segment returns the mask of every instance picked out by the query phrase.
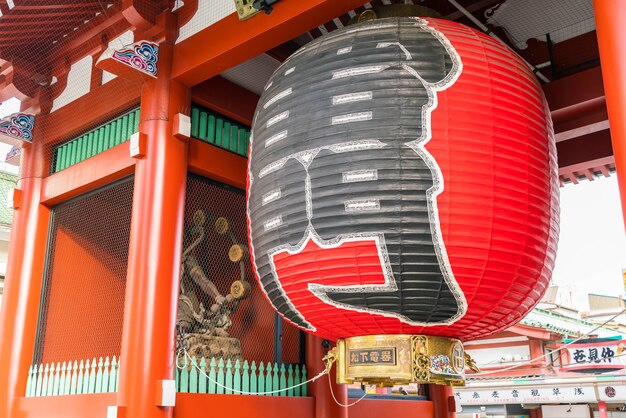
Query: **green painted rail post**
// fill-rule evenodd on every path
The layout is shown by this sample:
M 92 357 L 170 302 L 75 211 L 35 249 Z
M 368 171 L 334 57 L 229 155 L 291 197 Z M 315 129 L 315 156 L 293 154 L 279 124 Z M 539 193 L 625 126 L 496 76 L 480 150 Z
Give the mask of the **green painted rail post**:
M 216 130 L 215 145 L 222 147 L 223 142 L 222 140 L 223 136 L 224 122 L 221 118 L 217 118 L 216 121 Z
M 261 362 L 258 368 L 258 378 L 257 389 L 256 393 L 258 394 L 262 393 L 266 391 L 264 371 L 265 369 L 263 362 Z
M 183 393 L 188 393 L 189 391 L 189 366 L 190 365 L 186 364 L 185 365 L 181 371 L 180 376 L 180 392 Z
M 215 358 L 211 358 L 210 362 L 209 383 L 209 392 L 210 394 L 214 394 L 218 393 L 216 384 L 217 378 L 216 368 L 217 366 Z
M 126 139 L 123 126 L 126 116 L 122 117 L 122 118 L 117 120 L 116 128 L 115 133 L 115 138 L 114 145 L 118 145 Z
M 232 394 L 233 380 L 232 367 L 232 363 L 230 359 L 228 359 L 226 363 L 225 374 L 225 381 L 224 385 L 228 388 L 226 389 L 225 390 L 225 394 Z
M 35 396 L 41 396 L 42 392 L 42 385 L 43 381 L 42 376 L 42 365 L 41 363 L 38 367 L 36 366 L 35 365 L 36 369 L 37 378 L 35 390 Z
M 216 137 L 216 117 L 213 115 L 209 115 L 208 118 L 208 128 L 207 139 L 209 143 L 215 143 Z
M 114 356 L 112 360 L 110 379 L 110 382 L 109 387 L 111 392 L 117 392 L 118 377 L 119 369 L 119 359 L 118 359 Z
M 268 362 L 266 368 L 265 388 L 265 392 L 270 392 L 274 390 L 273 384 L 273 378 L 272 374 L 273 370 L 271 362 Z M 266 393 L 265 396 L 273 396 L 273 394 L 270 394 Z
M 49 368 L 48 364 L 45 364 L 43 371 L 42 381 L 41 390 L 41 396 L 46 396 L 47 392 L 48 382 L 48 372 Z
M 48 391 L 47 395 L 50 396 L 54 396 L 55 394 L 55 386 L 58 386 L 58 371 L 56 366 L 54 363 L 50 363 L 50 373 L 48 383 Z
M 103 370 L 103 359 L 101 356 L 98 361 L 97 366 L 95 383 L 94 392 L 92 393 L 100 393 L 102 392 Z
M 200 361 L 200 370 L 201 372 L 199 377 L 198 392 L 198 393 L 202 393 L 204 394 L 208 393 L 207 382 L 207 362 L 205 357 L 202 357 Z
M 249 392 L 253 394 L 258 393 L 257 369 L 257 367 L 255 361 L 252 361 L 252 363 L 250 367 L 250 377 L 249 375 L 250 383 L 250 387 Z
M 96 368 L 97 366 L 96 359 L 95 356 L 92 360 L 90 367 L 89 374 L 88 385 L 88 389 L 86 393 L 90 394 L 95 393 L 96 377 Z
M 250 368 L 247 360 L 244 360 L 242 368 L 242 383 L 241 390 L 246 394 L 250 392 Z
M 233 152 L 237 152 L 238 144 L 238 137 L 239 127 L 235 125 L 231 125 L 230 134 L 230 144 L 228 149 Z
M 200 115 L 199 125 L 198 138 L 203 141 L 206 142 L 207 138 L 207 113 L 205 112 L 201 112 Z
M 78 363 L 75 359 L 74 362 L 71 366 L 71 370 L 72 376 L 70 380 L 70 389 L 69 394 L 71 395 L 75 395 L 76 393 L 76 385 L 78 381 Z
M 198 363 L 199 363 L 196 356 L 194 356 L 191 360 L 191 364 L 189 388 L 189 392 L 192 393 L 198 393 L 198 386 L 199 374 L 198 367 L 199 367 Z
M 286 369 L 284 363 L 282 363 L 280 369 L 280 388 L 284 389 L 287 388 L 287 382 Z M 284 390 L 282 391 L 281 391 L 279 395 L 282 396 L 286 396 L 288 391 Z
M 128 122 L 127 135 L 128 139 L 129 139 L 131 135 L 135 133 L 135 127 L 134 129 L 136 114 L 135 112 L 132 112 L 128 114 Z
M 294 382 L 294 372 L 293 365 L 289 364 L 287 368 L 287 387 L 289 388 L 287 391 L 286 396 L 294 396 L 294 389 L 293 387 L 295 383 Z
M 279 385 L 279 380 L 280 382 L 279 375 L 279 368 L 278 363 L 274 363 L 273 367 L 272 380 L 272 384 L 273 390 L 277 390 L 282 388 Z M 273 396 L 279 396 L 281 392 L 277 392 L 273 394 L 270 395 Z
M 26 395 L 28 397 L 32 396 L 33 378 L 33 368 L 32 363 L 29 367 L 28 374 L 27 382 Z
M 200 110 L 196 107 L 192 107 L 191 112 L 190 118 L 191 120 L 191 137 L 196 138 L 198 138 L 199 134 L 199 116 Z
M 82 394 L 85 380 L 85 378 L 84 369 L 85 371 L 83 359 L 82 361 L 81 359 L 80 363 L 78 376 L 76 393 L 78 394 Z
M 75 360 L 71 367 L 71 376 L 69 394 L 76 394 L 77 392 L 78 369 L 78 364 L 76 360 Z
M 295 384 L 299 384 L 303 382 L 302 377 L 301 369 L 298 364 L 294 367 L 295 379 Z M 295 396 L 302 396 L 302 392 L 304 385 L 301 385 L 294 389 L 295 393 Z
M 228 150 L 230 146 L 231 136 L 230 138 L 231 130 L 231 125 L 229 122 L 225 121 L 223 124 L 223 132 L 222 143 L 221 145 L 223 148 Z
M 225 392 L 224 390 L 225 380 L 224 363 L 223 358 L 220 358 L 218 362 L 217 377 L 217 393 L 220 394 L 224 394 Z
M 240 395 L 242 390 L 241 373 L 241 368 L 242 366 L 238 358 L 235 362 L 234 366 L 233 387 L 233 393 L 237 395 Z
M 60 395 L 65 395 L 66 375 L 66 364 L 64 361 L 61 365 L 60 369 L 59 378 L 59 385 L 57 390 L 57 394 Z
M 110 365 L 111 365 L 109 357 L 107 356 L 104 361 L 104 364 L 102 376 L 102 392 L 109 392 L 111 391 L 109 387 L 110 377 Z
M 308 380 L 307 377 L 307 370 L 305 365 L 301 365 L 302 374 L 302 378 L 301 382 L 305 382 Z M 307 384 L 305 384 L 301 386 L 302 390 L 302 396 L 307 396 L 308 392 Z

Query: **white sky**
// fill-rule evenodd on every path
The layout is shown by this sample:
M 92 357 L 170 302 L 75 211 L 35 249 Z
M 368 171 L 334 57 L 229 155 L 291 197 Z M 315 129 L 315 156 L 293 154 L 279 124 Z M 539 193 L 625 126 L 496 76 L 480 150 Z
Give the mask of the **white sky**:
M 593 181 L 582 181 L 576 185 L 571 184 L 561 188 L 561 230 L 553 281 L 559 285 L 570 286 L 581 294 L 593 293 L 617 296 L 624 294 L 624 286 L 622 278 L 622 269 L 626 268 L 626 240 L 617 182 L 617 176 L 614 172 L 609 178 L 600 178 Z M 579 306 L 581 310 L 586 306 Z

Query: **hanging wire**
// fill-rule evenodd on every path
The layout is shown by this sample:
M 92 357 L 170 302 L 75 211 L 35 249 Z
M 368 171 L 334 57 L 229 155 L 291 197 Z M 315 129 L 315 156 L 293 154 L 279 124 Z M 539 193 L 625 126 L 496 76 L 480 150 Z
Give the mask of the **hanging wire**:
M 330 374 L 328 374 L 328 378 L 329 388 L 333 399 L 337 405 L 341 407 L 348 408 L 353 406 L 357 404 L 366 397 L 367 393 L 364 393 L 360 398 L 355 401 L 348 404 L 343 404 L 338 401 L 334 393 L 334 392 L 331 379 Z
M 268 395 L 287 391 L 313 382 L 330 372 L 330 364 L 327 364 L 325 369 L 312 378 L 304 382 L 289 387 L 271 391 L 259 392 L 247 392 L 238 390 L 224 385 L 212 378 L 203 371 L 201 369 L 185 349 L 180 349 L 176 357 L 176 367 L 181 370 L 187 366 L 187 358 L 191 363 L 191 364 L 201 375 L 205 377 L 211 382 L 217 385 L 217 386 L 242 395 Z M 185 363 L 181 365 L 178 360 L 182 352 L 184 355 Z
M 613 316 L 603 323 L 584 334 L 556 349 L 550 351 L 540 356 L 533 359 L 528 360 L 518 364 L 503 368 L 499 369 L 482 372 L 473 373 L 466 376 L 469 377 L 487 375 L 515 369 L 524 366 L 529 365 L 535 361 L 540 360 L 560 351 L 577 342 L 588 337 L 590 335 L 597 330 L 603 327 L 609 323 L 620 315 L 626 312 L 626 308 Z

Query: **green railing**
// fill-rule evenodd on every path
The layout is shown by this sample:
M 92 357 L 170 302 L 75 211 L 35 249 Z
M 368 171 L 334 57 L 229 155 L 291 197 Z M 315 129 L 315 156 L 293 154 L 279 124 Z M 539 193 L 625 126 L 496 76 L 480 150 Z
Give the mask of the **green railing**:
M 107 150 L 117 145 L 130 139 L 131 135 L 138 132 L 139 120 L 139 109 L 137 108 L 119 117 L 61 145 L 56 147 L 54 151 L 54 161 L 52 173 L 55 173 L 60 171 Z
M 230 151 L 242 156 L 247 157 L 250 138 L 250 128 L 246 126 L 233 121 L 193 103 L 191 113 L 191 137 L 192 137 Z
M 256 362 L 240 361 L 231 362 L 213 358 L 208 361 L 203 357 L 195 360 L 195 364 L 188 364 L 180 369 L 176 369 L 176 388 L 178 392 L 205 394 L 258 394 L 277 391 L 265 396 L 307 396 L 306 384 L 297 386 L 308 379 L 305 365 L 289 365 L 273 363 L 261 363 L 257 366 Z M 26 397 L 34 397 L 117 392 L 119 362 L 116 357 L 93 360 L 42 364 L 30 366 L 28 374 Z
M 98 361 L 95 359 L 77 362 L 70 362 L 42 364 L 31 366 L 28 373 L 26 396 L 31 397 L 100 393 L 117 391 L 119 363 L 115 356 L 111 359 L 101 357 Z
M 189 364 L 176 372 L 176 387 L 178 392 L 189 393 L 218 394 L 262 394 L 266 396 L 307 396 L 306 384 L 299 385 L 307 380 L 306 369 L 304 365 L 280 364 L 267 362 L 265 365 L 262 361 L 258 366 L 254 360 L 250 364 L 247 360 L 243 362 L 219 359 L 212 358 L 208 363 L 205 357 L 195 360 L 195 364 Z

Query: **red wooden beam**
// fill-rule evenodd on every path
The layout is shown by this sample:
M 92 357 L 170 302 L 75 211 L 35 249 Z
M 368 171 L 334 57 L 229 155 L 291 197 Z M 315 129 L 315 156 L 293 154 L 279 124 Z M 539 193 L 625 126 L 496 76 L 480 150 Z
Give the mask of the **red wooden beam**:
M 559 168 L 562 168 L 613 156 L 613 149 L 611 143 L 610 130 L 606 129 L 601 131 L 557 143 L 557 152 Z
M 245 189 L 246 185 L 247 159 L 212 145 L 196 140 L 190 140 L 188 159 L 189 170 L 195 173 L 211 179 L 241 189 Z
M 173 69 L 174 78 L 188 86 L 193 86 L 216 75 L 229 68 L 281 44 L 313 28 L 363 4 L 363 0 L 300 0 L 279 2 L 274 6 L 274 10 L 270 15 L 260 14 L 246 21 L 239 21 L 236 12 L 176 45 L 174 50 Z
M 40 202 L 48 206 L 52 206 L 127 176 L 133 173 L 136 160 L 129 156 L 129 144 L 125 142 L 108 150 L 43 179 Z
M 552 82 L 542 86 L 551 111 L 561 111 L 572 110 L 584 103 L 604 96 L 601 67 L 596 67 Z
M 252 121 L 259 96 L 219 76 L 216 76 L 196 86 L 192 89 L 192 101 L 245 124 L 250 126 Z

